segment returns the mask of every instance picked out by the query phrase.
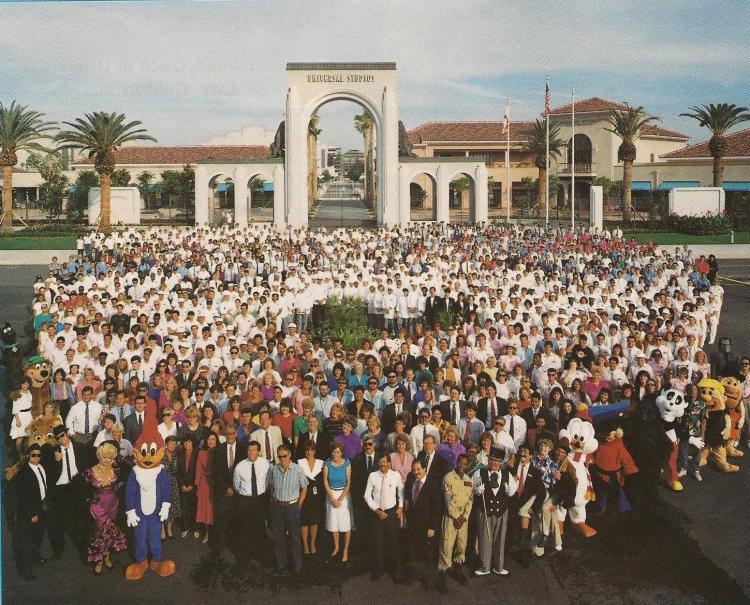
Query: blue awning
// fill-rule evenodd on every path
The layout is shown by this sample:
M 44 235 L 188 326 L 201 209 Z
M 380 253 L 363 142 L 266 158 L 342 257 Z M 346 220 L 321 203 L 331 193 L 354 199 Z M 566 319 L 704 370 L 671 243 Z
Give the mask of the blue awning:
M 659 185 L 658 190 L 662 191 L 669 190 L 676 188 L 689 188 L 700 187 L 700 181 L 665 181 Z
M 273 192 L 274 190 L 274 186 L 272 182 L 268 183 L 264 183 L 263 187 L 263 191 L 266 192 Z
M 750 181 L 724 181 L 723 185 L 724 191 L 741 191 L 746 192 L 750 191 Z
M 75 193 L 77 191 L 77 187 L 75 184 L 71 184 L 68 188 L 67 192 L 71 194 Z
M 233 184 L 231 183 L 221 183 L 217 186 L 216 191 L 219 192 L 224 192 L 229 191 L 233 189 Z
M 651 191 L 651 181 L 633 181 L 631 187 L 631 191 Z

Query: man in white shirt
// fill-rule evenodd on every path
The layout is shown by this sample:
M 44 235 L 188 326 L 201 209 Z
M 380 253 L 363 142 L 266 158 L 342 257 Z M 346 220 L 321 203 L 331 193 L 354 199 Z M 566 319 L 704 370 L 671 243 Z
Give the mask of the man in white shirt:
M 393 566 L 392 574 L 396 582 L 400 581 L 401 577 L 399 538 L 399 528 L 403 518 L 404 492 L 404 486 L 400 473 L 391 469 L 390 458 L 388 454 L 381 454 L 378 461 L 380 469 L 371 473 L 368 477 L 364 495 L 365 501 L 376 517 L 374 533 L 376 540 L 371 578 L 376 581 L 383 575 L 386 560 L 390 561 Z
M 241 534 L 237 543 L 241 545 L 240 556 L 243 562 L 248 561 L 253 545 L 257 544 L 258 536 L 264 535 L 265 521 L 265 498 L 267 475 L 272 465 L 267 459 L 260 456 L 260 443 L 251 439 L 247 444 L 247 458 L 238 463 L 235 467 L 233 475 L 233 488 L 238 498 L 237 507 L 237 514 L 245 521 L 238 526 Z
M 493 428 L 489 432 L 493 439 L 494 446 L 504 450 L 505 454 L 503 462 L 507 463 L 510 459 L 517 449 L 515 444 L 509 433 L 505 430 L 506 424 L 506 416 L 496 418 L 493 422 Z
M 99 429 L 99 419 L 102 412 L 102 405 L 93 399 L 93 390 L 89 385 L 82 389 L 81 396 L 81 400 L 71 407 L 66 419 L 66 424 L 68 428 L 71 438 L 80 443 L 90 445 Z
M 438 430 L 431 421 L 431 414 L 428 409 L 424 408 L 419 411 L 419 424 L 415 425 L 411 430 L 410 435 L 412 446 L 412 452 L 415 457 L 423 450 L 425 437 L 431 435 L 435 441 L 440 441 L 440 435 Z
M 270 412 L 266 411 L 262 411 L 259 415 L 259 420 L 260 428 L 250 434 L 250 441 L 257 441 L 260 446 L 260 454 L 270 462 L 277 463 L 277 448 L 283 443 L 280 427 L 271 425 Z
M 509 414 L 504 417 L 505 421 L 505 429 L 513 441 L 516 452 L 526 440 L 527 426 L 526 422 L 518 413 L 518 402 L 511 402 L 509 405 Z

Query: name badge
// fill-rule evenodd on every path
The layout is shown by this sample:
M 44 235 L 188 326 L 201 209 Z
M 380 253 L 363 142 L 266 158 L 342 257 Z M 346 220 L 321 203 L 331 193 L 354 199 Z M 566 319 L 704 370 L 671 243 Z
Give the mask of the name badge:
M 471 481 L 464 481 L 463 484 L 466 487 L 472 487 L 473 485 Z
M 312 494 L 315 495 L 318 493 L 317 486 L 313 486 L 312 490 Z

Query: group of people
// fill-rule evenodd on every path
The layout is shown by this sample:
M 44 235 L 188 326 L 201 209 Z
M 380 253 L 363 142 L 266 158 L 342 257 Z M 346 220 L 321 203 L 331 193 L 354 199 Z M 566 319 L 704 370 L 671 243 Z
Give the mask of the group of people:
M 724 296 L 715 259 L 696 258 L 686 247 L 671 254 L 601 233 L 475 226 L 415 225 L 406 228 L 332 231 L 280 230 L 270 226 L 132 230 L 81 237 L 76 255 L 50 264 L 48 275 L 36 278 L 32 311 L 38 355 L 50 368 L 50 397 L 42 413 L 55 419 L 54 443 L 24 447 L 30 415 L 30 381 L 23 380 L 13 406 L 9 436 L 28 460 L 17 477 L 19 571 L 30 580 L 45 528 L 55 557 L 62 553 L 66 532 L 97 574 L 112 566 L 111 554 L 126 548 L 126 520 L 121 501 L 145 415 L 156 409 L 173 502 L 162 525 L 162 539 L 192 536 L 218 551 L 228 547 L 242 563 L 256 557 L 268 539 L 280 571 L 300 574 L 306 557 L 317 556 L 319 526 L 331 534 L 331 558 L 345 564 L 354 556 L 368 556 L 373 579 L 388 571 L 401 582 L 409 565 L 421 563 L 425 585 L 447 590 L 446 574 L 466 583 L 465 566 L 475 575 L 507 575 L 506 542 L 517 545 L 521 561 L 532 554 L 553 554 L 563 549 L 563 527 L 577 487 L 569 440 L 559 438 L 574 418 L 608 417 L 596 429 L 602 441 L 618 439 L 615 429 L 666 388 L 680 391 L 688 402 L 697 402 L 699 380 L 733 373 L 743 384 L 743 407 L 750 399 L 750 359 L 723 352 L 709 357 L 703 348 L 715 340 Z M 624 445 L 591 457 L 591 471 L 599 513 L 614 502 L 628 511 L 627 497 L 613 489 L 639 470 Z M 355 343 L 330 338 L 325 332 L 328 305 L 359 305 L 372 334 Z M 695 451 L 686 448 L 679 471 L 701 481 Z

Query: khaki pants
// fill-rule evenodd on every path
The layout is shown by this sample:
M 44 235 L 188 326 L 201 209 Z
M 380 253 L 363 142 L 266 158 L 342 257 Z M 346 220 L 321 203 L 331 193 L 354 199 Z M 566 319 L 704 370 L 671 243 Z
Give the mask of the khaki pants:
M 464 564 L 467 543 L 468 529 L 468 520 L 458 530 L 454 526 L 453 519 L 445 514 L 442 523 L 442 529 L 439 553 L 438 570 L 445 571 L 451 568 L 453 563 L 460 564 Z

